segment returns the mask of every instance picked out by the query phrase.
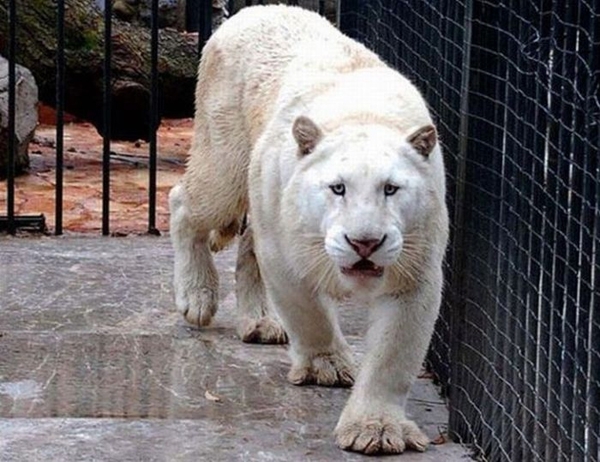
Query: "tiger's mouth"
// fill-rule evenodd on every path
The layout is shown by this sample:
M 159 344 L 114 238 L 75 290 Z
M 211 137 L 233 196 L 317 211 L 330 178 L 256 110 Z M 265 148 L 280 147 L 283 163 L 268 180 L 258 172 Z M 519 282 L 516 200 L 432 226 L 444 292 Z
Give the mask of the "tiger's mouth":
M 341 270 L 342 274 L 352 277 L 359 277 L 364 278 L 368 277 L 377 278 L 383 275 L 384 268 L 376 265 L 371 261 L 367 259 L 362 259 L 350 267 L 342 267 Z

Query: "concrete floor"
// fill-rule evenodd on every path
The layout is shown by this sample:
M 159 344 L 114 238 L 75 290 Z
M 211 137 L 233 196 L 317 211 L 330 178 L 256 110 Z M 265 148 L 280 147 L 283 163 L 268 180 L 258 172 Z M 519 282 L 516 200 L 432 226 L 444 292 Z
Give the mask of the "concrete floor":
M 11 238 L 0 235 L 0 461 L 96 461 L 358 461 L 366 457 L 336 449 L 331 433 L 350 390 L 293 386 L 284 379 L 289 365 L 284 346 L 243 345 L 235 336 L 233 276 L 235 252 L 231 250 L 217 255 L 221 279 L 221 306 L 213 326 L 201 331 L 187 325 L 174 310 L 171 285 L 172 249 L 167 238 L 136 237 L 122 238 L 76 237 L 54 238 Z M 446 428 L 447 411 L 434 386 L 427 379 L 419 379 L 414 387 L 408 411 L 433 440 Z M 452 443 L 431 446 L 425 454 L 410 452 L 385 460 L 449 462 L 468 459 L 466 449 Z M 361 353 L 364 324 L 360 310 L 345 309 L 341 314 L 344 329 L 359 358 Z

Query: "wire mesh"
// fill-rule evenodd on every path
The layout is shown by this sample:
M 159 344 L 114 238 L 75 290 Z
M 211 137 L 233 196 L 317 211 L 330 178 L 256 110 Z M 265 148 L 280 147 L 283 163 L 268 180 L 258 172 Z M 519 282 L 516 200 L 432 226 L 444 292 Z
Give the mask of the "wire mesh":
M 439 127 L 448 170 L 449 204 L 453 215 L 452 242 L 447 256 L 445 301 L 428 360 L 448 393 L 451 415 L 450 432 L 474 446 L 482 460 L 545 461 L 553 460 L 586 461 L 599 460 L 600 338 L 599 268 L 600 202 L 599 148 L 600 112 L 600 5 L 596 2 L 527 1 L 508 0 L 502 1 L 342 1 L 341 24 L 343 31 L 368 45 L 416 83 L 428 102 Z

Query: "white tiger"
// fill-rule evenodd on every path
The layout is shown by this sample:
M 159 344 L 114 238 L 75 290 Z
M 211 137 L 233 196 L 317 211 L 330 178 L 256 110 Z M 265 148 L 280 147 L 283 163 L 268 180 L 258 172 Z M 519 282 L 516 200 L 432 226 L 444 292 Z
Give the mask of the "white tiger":
M 406 447 L 424 451 L 429 440 L 405 414 L 405 405 L 410 387 L 423 362 L 439 309 L 442 285 L 442 263 L 448 232 L 443 159 L 432 120 L 421 95 L 412 84 L 360 44 L 348 38 L 316 14 L 292 6 L 247 7 L 219 28 L 205 46 L 199 70 L 193 143 L 185 176 L 170 194 L 172 240 L 175 248 L 175 289 L 177 306 L 191 324 L 208 325 L 217 309 L 218 278 L 209 248 L 219 249 L 238 232 L 243 215 L 249 213 L 251 227 L 245 231 L 240 243 L 237 276 L 239 332 L 243 340 L 267 343 L 282 342 L 289 336 L 292 366 L 288 376 L 291 383 L 355 387 L 335 429 L 337 443 L 341 448 L 368 453 L 402 453 Z M 371 323 L 367 337 L 368 349 L 358 374 L 335 312 L 345 302 L 364 304 Z

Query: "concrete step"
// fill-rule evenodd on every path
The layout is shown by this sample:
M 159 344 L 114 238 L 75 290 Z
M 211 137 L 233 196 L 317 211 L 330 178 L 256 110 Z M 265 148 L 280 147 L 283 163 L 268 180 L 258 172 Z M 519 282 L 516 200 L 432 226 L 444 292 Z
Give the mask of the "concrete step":
M 217 265 L 221 275 L 220 308 L 212 326 L 199 330 L 186 324 L 174 308 L 172 289 L 172 249 L 167 238 L 137 237 L 120 238 L 76 237 L 54 238 L 0 238 L 0 461 L 71 461 L 80 460 L 119 461 L 230 461 L 234 460 L 267 461 L 343 461 L 364 460 L 363 456 L 341 451 L 335 445 L 331 434 L 350 390 L 344 389 L 292 386 L 285 379 L 289 363 L 285 346 L 244 345 L 235 334 L 233 274 L 235 266 L 235 248 L 217 255 Z M 445 430 L 448 418 L 445 404 L 429 379 L 418 379 L 409 402 L 409 413 L 433 440 Z M 426 453 L 407 452 L 397 460 L 449 462 L 468 459 L 467 450 L 456 444 L 431 445 Z M 360 308 L 345 308 L 340 314 L 344 331 L 359 359 L 362 353 L 366 314 Z

